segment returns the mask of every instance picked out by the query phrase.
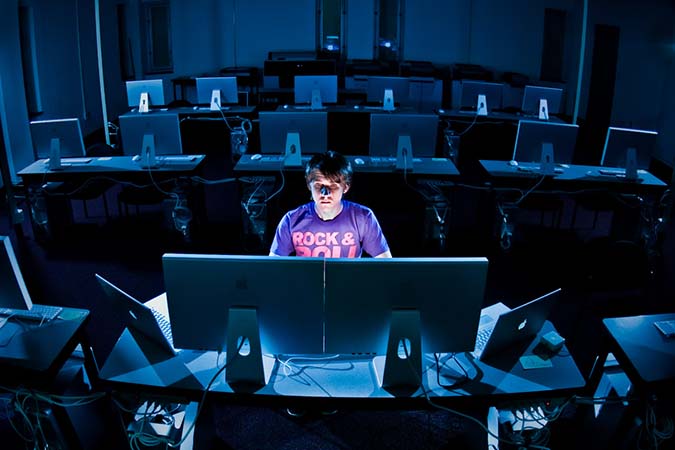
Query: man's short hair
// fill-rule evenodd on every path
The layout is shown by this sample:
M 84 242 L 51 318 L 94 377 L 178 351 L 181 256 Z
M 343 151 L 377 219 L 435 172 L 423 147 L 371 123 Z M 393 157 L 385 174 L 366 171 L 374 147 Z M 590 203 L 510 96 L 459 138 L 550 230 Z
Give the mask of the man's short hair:
M 307 164 L 305 168 L 305 174 L 307 185 L 315 179 L 317 172 L 320 172 L 323 176 L 332 181 L 338 183 L 344 182 L 347 185 L 351 185 L 353 170 L 350 162 L 341 154 L 334 151 L 328 151 L 324 153 L 314 155 Z

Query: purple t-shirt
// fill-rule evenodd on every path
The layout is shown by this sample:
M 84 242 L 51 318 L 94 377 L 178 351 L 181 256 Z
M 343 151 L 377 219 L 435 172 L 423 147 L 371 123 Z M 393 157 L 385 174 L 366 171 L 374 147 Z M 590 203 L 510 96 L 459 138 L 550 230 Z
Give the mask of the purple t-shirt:
M 378 222 L 372 210 L 359 204 L 343 200 L 343 209 L 334 219 L 326 221 L 320 219 L 315 210 L 313 201 L 287 213 L 280 222 L 277 228 L 271 248 L 272 253 L 281 256 L 288 256 L 295 252 L 296 256 L 307 256 L 333 258 L 345 257 L 350 258 L 360 257 L 363 251 L 374 257 L 390 249 Z

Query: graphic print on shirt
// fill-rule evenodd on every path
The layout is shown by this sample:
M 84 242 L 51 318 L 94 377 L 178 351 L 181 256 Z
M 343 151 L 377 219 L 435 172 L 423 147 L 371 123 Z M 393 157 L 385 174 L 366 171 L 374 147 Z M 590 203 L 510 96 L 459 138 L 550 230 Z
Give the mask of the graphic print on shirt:
M 358 246 L 353 232 L 341 232 L 337 231 L 331 232 L 294 231 L 292 234 L 292 240 L 297 256 L 336 258 L 354 258 L 358 256 Z

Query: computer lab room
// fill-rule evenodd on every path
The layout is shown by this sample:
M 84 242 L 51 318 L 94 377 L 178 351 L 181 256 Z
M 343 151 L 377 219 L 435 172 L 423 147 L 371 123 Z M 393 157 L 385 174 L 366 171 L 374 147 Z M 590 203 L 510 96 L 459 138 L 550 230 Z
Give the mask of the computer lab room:
M 3 0 L 0 5 L 0 446 L 4 449 L 515 449 L 565 449 L 650 450 L 674 448 L 675 316 L 675 232 L 673 202 L 675 136 L 675 4 L 668 0 L 287 0 Z

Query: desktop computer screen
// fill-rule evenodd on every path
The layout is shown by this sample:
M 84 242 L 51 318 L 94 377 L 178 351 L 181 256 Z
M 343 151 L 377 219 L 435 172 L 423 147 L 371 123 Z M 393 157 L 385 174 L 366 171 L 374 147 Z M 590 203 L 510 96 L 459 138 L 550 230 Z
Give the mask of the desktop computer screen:
M 154 112 L 150 114 L 132 114 L 122 115 L 119 119 L 123 152 L 127 156 L 144 155 L 148 150 L 146 144 L 153 146 L 154 155 L 161 155 L 182 154 L 182 148 L 180 128 L 178 114 Z
M 224 255 L 165 254 L 162 259 L 165 286 L 175 348 L 185 349 L 216 350 L 224 349 L 227 333 L 228 313 L 232 307 L 252 308 L 256 310 L 262 350 L 264 354 L 323 353 L 323 303 L 324 259 L 313 258 Z
M 469 80 L 462 80 L 461 85 L 461 93 L 460 108 L 479 112 L 482 108 L 488 111 L 497 110 L 502 108 L 503 84 L 490 82 Z M 479 105 L 478 100 L 481 95 L 485 96 L 486 101 L 486 105 Z
M 146 93 L 148 94 L 148 107 L 154 107 L 166 105 L 163 81 L 162 79 L 155 79 L 153 80 L 145 80 L 127 81 L 126 86 L 128 106 L 132 108 L 138 108 L 141 102 L 141 94 Z
M 268 111 L 259 113 L 260 131 L 261 153 L 267 153 L 284 154 L 285 152 L 288 133 L 299 133 L 300 147 L 302 154 L 313 154 L 327 151 L 327 112 Z
M 550 143 L 553 147 L 553 152 L 554 162 L 568 164 L 572 163 L 577 137 L 579 127 L 575 124 L 554 123 L 542 121 L 534 121 L 523 120 L 519 121 L 512 159 L 519 162 L 541 162 L 542 152 L 542 143 Z
M 201 105 L 210 105 L 214 91 L 218 92 L 220 97 L 220 106 L 228 104 L 234 105 L 238 104 L 238 96 L 237 77 L 196 77 L 197 103 Z
M 554 115 L 559 114 L 562 100 L 563 92 L 563 88 L 557 88 L 540 86 L 526 85 L 524 89 L 522 105 L 521 110 L 524 114 L 539 115 L 540 100 L 546 100 L 548 110 L 548 114 Z
M 628 148 L 634 148 L 636 151 L 636 161 L 637 169 L 649 169 L 650 159 L 658 136 L 658 132 L 649 130 L 633 129 L 614 127 L 609 127 L 607 133 L 600 164 L 602 166 L 622 168 L 626 168 L 626 157 Z
M 0 236 L 0 307 L 25 310 L 31 309 L 33 304 L 27 289 L 10 240 L 9 236 Z
M 56 143 L 58 147 L 59 157 L 81 157 L 85 155 L 85 149 L 79 119 L 75 118 L 68 118 L 64 119 L 33 121 L 30 122 L 30 130 L 36 159 L 49 158 L 53 139 L 58 139 Z
M 392 309 L 411 309 L 419 311 L 423 352 L 456 352 L 473 351 L 483 302 L 488 266 L 487 258 L 446 257 L 442 258 L 390 258 L 326 259 L 325 327 L 326 353 L 365 353 L 386 354 Z
M 312 96 L 314 91 L 318 91 L 320 96 L 319 101 L 319 107 L 324 104 L 336 104 L 338 100 L 338 80 L 337 75 L 297 75 L 294 81 L 294 100 L 295 104 L 313 104 Z
M 368 103 L 372 103 L 383 104 L 384 94 L 387 89 L 392 90 L 393 94 L 393 99 L 395 104 L 405 104 L 409 102 L 410 92 L 410 83 L 408 78 L 402 77 L 376 76 L 368 76 L 367 81 L 366 94 Z
M 396 157 L 400 136 L 410 136 L 413 157 L 435 157 L 438 123 L 438 116 L 433 114 L 401 114 L 373 113 L 370 118 L 369 156 L 381 156 Z

